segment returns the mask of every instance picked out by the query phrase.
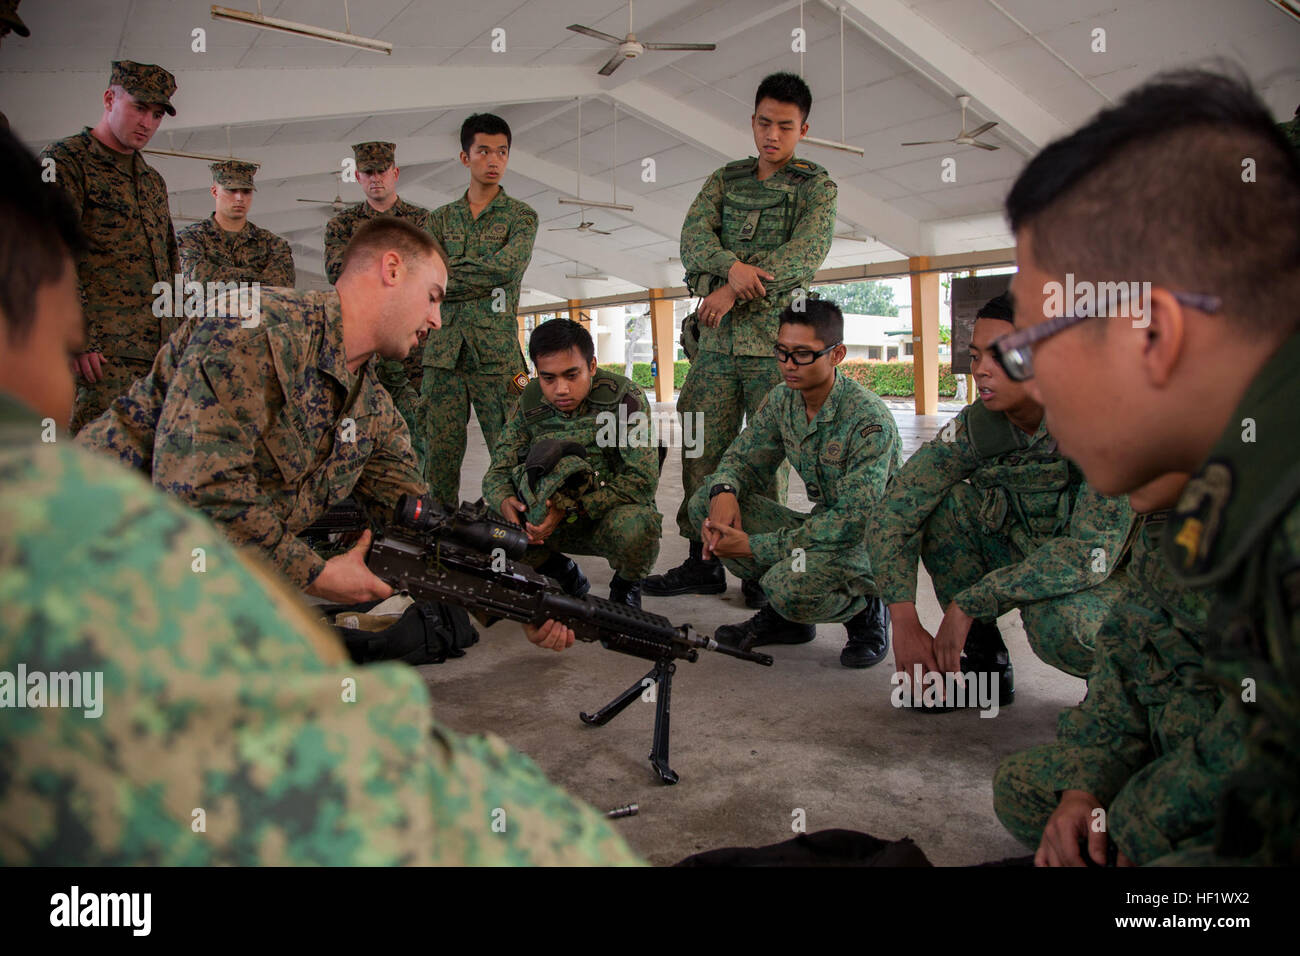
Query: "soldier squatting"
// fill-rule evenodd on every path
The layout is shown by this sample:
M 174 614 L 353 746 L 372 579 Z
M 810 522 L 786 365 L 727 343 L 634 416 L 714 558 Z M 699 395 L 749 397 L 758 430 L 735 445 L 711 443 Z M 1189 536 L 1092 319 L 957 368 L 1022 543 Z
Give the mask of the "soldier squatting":
M 837 187 L 824 168 L 794 155 L 813 105 L 807 85 L 789 73 L 765 78 L 751 120 L 757 156 L 728 163 L 706 179 L 682 226 L 681 260 L 698 306 L 685 325 L 691 369 L 676 407 L 701 433 L 684 454 L 678 533 L 690 542 L 687 562 L 657 575 L 659 451 L 634 426 L 652 411 L 640 387 L 598 367 L 590 333 L 566 319 L 540 325 L 521 355 L 514 316 L 537 230 L 536 211 L 504 193 L 511 129 L 491 113 L 464 120 L 459 158 L 470 178 L 462 198 L 431 211 L 399 199 L 395 143 L 354 146 L 364 198 L 326 226 L 327 292 L 298 292 L 288 244 L 249 221 L 256 167 L 235 161 L 213 164 L 213 216 L 174 235 L 162 179 L 139 153 L 174 107 L 175 79 L 158 65 L 114 62 L 97 124 L 45 148 L 55 178 L 6 130 L 0 184 L 0 586 L 4 659 L 44 673 L 102 670 L 108 703 L 96 721 L 12 710 L 0 738 L 9 768 L 0 786 L 0 860 L 9 863 L 639 863 L 610 825 L 494 736 L 458 735 L 432 721 L 427 686 L 413 669 L 392 662 L 349 668 L 338 641 L 305 610 L 299 591 L 343 604 L 386 599 L 392 590 L 364 566 L 369 533 L 343 555 L 320 556 L 300 533 L 345 496 L 386 514 L 402 493 L 458 500 L 471 404 L 492 454 L 481 496 L 529 537 L 526 560 L 576 596 L 591 588 L 573 554 L 603 557 L 614 570 L 609 598 L 640 608 L 642 595 L 720 594 L 730 569 L 756 613 L 715 635 L 741 648 L 811 641 L 817 624 L 843 623 L 842 665 L 870 668 L 890 650 L 908 708 L 928 714 L 1014 702 L 1014 670 L 996 618 L 1019 608 L 1035 655 L 1089 684 L 1086 699 L 1060 716 L 1056 741 L 1009 756 L 996 773 L 994 813 L 1044 863 L 1297 862 L 1300 774 L 1300 469 L 1294 451 L 1300 287 L 1300 159 L 1246 86 L 1206 72 L 1159 76 L 1031 160 L 1006 200 L 1020 264 L 1012 293 L 981 308 L 970 350 L 979 397 L 905 463 L 893 416 L 880 398 L 843 376 L 843 316 L 807 291 L 832 242 Z M 1090 282 L 1150 281 L 1142 323 L 1049 303 L 1052 285 L 1077 275 Z M 227 800 L 237 807 L 240 826 L 189 842 L 187 808 Z M 181 305 L 210 282 L 257 289 L 256 309 Z M 945 617 L 932 636 L 915 615 L 918 561 L 931 576 Z M 1184 195 L 1221 196 L 1244 148 L 1260 166 L 1252 190 L 1188 208 Z M 574 634 L 552 621 L 526 632 L 537 646 L 563 651 Z M 807 485 L 811 514 L 784 506 L 787 466 Z M 500 807 L 516 822 L 487 838 L 482 821 Z M 68 424 L 77 442 L 41 440 L 50 420 Z M 319 766 L 316 780 L 285 784 L 287 766 Z M 350 679 L 354 705 L 330 706 Z M 1259 437 L 1243 444 L 1238 423 L 1250 419 Z M 1109 814 L 1105 833 L 1088 826 L 1097 809 Z M 207 573 L 183 572 L 201 550 Z

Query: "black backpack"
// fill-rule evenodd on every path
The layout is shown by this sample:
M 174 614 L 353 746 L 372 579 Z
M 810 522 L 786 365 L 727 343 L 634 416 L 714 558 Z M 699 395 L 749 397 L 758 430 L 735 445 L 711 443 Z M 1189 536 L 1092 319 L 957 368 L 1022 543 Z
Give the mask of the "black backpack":
M 400 619 L 387 628 L 377 631 L 347 626 L 344 622 L 349 612 L 366 613 L 380 602 L 372 602 L 358 605 L 325 607 L 321 609 L 342 639 L 353 662 L 359 664 L 388 660 L 398 660 L 413 665 L 441 663 L 447 659 L 465 656 L 463 650 L 478 642 L 478 634 L 466 611 L 458 606 L 437 602 L 416 602 L 408 607 Z

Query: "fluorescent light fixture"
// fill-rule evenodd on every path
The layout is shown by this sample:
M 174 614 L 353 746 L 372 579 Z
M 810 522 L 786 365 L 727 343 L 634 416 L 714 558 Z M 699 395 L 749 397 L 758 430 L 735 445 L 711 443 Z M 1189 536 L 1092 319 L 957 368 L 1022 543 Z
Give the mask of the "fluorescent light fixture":
M 634 211 L 634 207 L 631 205 L 572 198 L 562 197 L 557 200 L 561 204 L 569 204 L 587 207 L 600 208 L 627 211 Z
M 260 168 L 260 164 L 227 155 L 216 155 L 174 150 L 145 148 L 141 152 L 155 155 L 204 160 L 210 162 L 225 162 L 229 161 L 242 162 L 247 162 Z
M 608 281 L 610 277 L 606 275 L 598 274 L 565 274 L 565 278 L 593 281 Z
M 837 141 L 827 140 L 809 136 L 805 136 L 801 142 L 813 145 L 847 152 L 854 153 L 860 156 L 864 156 L 865 152 L 864 148 Z
M 210 8 L 212 18 L 339 44 L 391 55 L 393 47 L 391 43 L 376 39 L 295 22 L 263 16 L 260 12 L 254 13 L 214 5 Z

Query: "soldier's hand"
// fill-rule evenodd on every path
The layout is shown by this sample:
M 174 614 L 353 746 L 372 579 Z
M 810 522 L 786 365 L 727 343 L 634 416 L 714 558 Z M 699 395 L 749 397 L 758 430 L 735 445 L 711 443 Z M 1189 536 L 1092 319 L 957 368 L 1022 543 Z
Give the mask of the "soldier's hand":
M 717 327 L 723 318 L 735 304 L 736 294 L 729 285 L 724 284 L 704 298 L 697 309 L 697 315 L 702 326 L 711 327 Z
M 529 641 L 538 646 L 560 652 L 574 644 L 575 637 L 574 632 L 569 628 L 552 619 L 548 619 L 541 628 L 536 628 L 529 624 L 522 625 Z
M 713 555 L 713 547 L 719 537 L 716 527 L 742 528 L 738 499 L 733 493 L 723 492 L 713 497 L 710 503 L 710 512 L 702 531 L 703 556 L 707 559 Z
M 905 674 L 910 681 L 915 679 L 915 669 L 919 664 L 923 680 L 926 674 L 938 671 L 938 665 L 934 655 L 933 638 L 921 624 L 915 610 L 915 604 L 911 602 L 898 602 L 889 606 L 893 635 L 892 639 L 896 672 Z M 913 688 L 915 694 L 922 688 Z
M 971 626 L 974 620 L 952 601 L 945 614 L 934 640 L 934 651 L 939 670 L 951 673 L 960 673 L 960 657 Z
M 738 528 L 725 525 L 714 525 L 710 519 L 706 519 L 704 526 L 704 531 L 713 535 L 713 544 L 705 551 L 719 557 L 736 558 L 749 558 L 753 557 L 748 534 Z
M 102 353 L 94 351 L 80 353 L 73 359 L 72 366 L 74 374 L 91 383 L 96 383 L 102 380 L 103 376 L 101 369 L 108 364 Z
M 517 497 L 512 496 L 505 499 L 501 505 L 500 512 L 505 520 L 518 526 L 523 526 L 522 515 L 526 512 L 527 508 Z
M 1065 790 L 1060 803 L 1047 822 L 1034 861 L 1036 866 L 1084 866 L 1085 862 L 1079 852 L 1080 843 L 1086 839 L 1089 855 L 1096 864 L 1104 866 L 1106 862 L 1107 834 L 1104 829 L 1097 832 L 1091 824 L 1100 817 L 1094 814 L 1097 809 L 1103 809 L 1099 800 L 1090 793 L 1080 790 Z
M 370 530 L 365 530 L 354 547 L 345 553 L 328 560 L 320 574 L 306 590 L 308 594 L 339 604 L 356 604 L 368 601 L 385 599 L 393 594 L 393 588 L 372 573 L 366 565 L 365 560 L 372 536 Z
M 776 277 L 762 268 L 737 261 L 730 268 L 728 274 L 728 283 L 735 292 L 738 298 L 744 301 L 763 297 L 767 294 L 761 280 L 771 280 Z
M 527 521 L 524 526 L 529 536 L 530 543 L 537 545 L 543 544 L 559 525 L 564 517 L 564 512 L 553 505 L 549 498 L 546 503 L 547 509 L 547 514 L 540 525 L 535 525 Z

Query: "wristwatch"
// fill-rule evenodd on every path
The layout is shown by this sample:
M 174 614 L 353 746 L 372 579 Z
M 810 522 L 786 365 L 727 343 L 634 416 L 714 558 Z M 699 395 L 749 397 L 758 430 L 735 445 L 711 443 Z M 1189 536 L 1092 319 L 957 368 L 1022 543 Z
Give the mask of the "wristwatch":
M 725 493 L 736 495 L 736 491 L 735 487 L 727 483 L 720 483 L 715 485 L 711 488 L 709 496 L 710 500 L 714 497 L 720 494 Z

